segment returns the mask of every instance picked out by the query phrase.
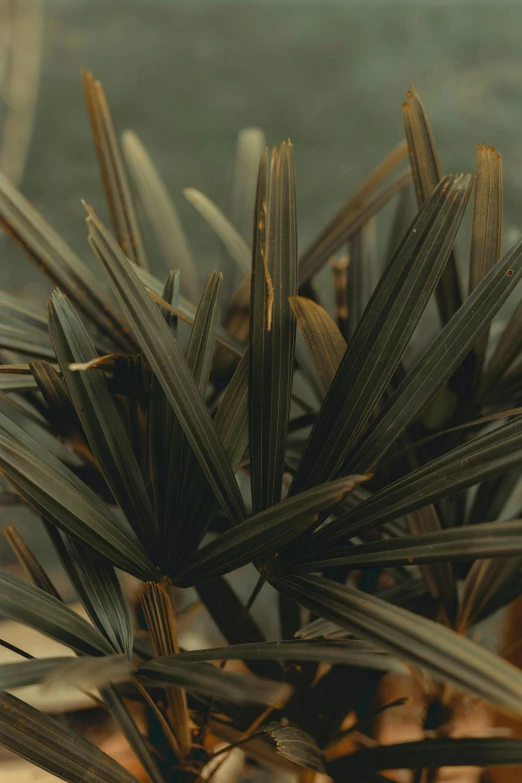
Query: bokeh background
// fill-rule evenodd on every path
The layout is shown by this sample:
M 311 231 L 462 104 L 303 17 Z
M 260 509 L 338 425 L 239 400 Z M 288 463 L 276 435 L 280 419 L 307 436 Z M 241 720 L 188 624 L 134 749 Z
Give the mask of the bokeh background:
M 80 68 L 89 67 L 106 87 L 118 129 L 134 128 L 150 151 L 174 196 L 203 273 L 215 266 L 218 247 L 209 229 L 182 196 L 183 187 L 198 187 L 225 210 L 228 205 L 236 134 L 241 127 L 256 125 L 264 130 L 270 145 L 290 136 L 296 147 L 300 243 L 303 247 L 362 178 L 403 136 L 401 103 L 412 80 L 429 111 L 445 171 L 473 171 L 477 143 L 494 144 L 504 158 L 506 231 L 519 230 L 522 181 L 522 2 L 511 5 L 419 0 L 415 2 L 324 0 L 318 2 L 185 0 L 43 0 L 44 24 L 40 87 L 22 190 L 83 257 L 89 258 L 80 199 L 85 198 L 106 214 L 80 81 Z M 0 283 L 16 289 L 35 277 L 30 263 L 3 242 Z M 31 0 L 21 0 L 30 10 Z

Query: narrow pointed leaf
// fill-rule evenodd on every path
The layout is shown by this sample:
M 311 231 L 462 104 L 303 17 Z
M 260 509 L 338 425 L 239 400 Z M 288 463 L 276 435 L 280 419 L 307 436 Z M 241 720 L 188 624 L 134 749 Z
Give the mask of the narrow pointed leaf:
M 346 201 L 300 258 L 299 279 L 300 284 L 304 283 L 318 272 L 332 254 L 337 251 L 362 224 L 372 216 L 394 195 L 407 185 L 412 180 L 409 172 L 396 178 L 391 184 L 374 195 L 375 191 L 407 156 L 408 151 L 405 143 L 401 142 L 376 168 L 370 175 Z
M 9 324 L 0 324 L 0 348 L 7 349 L 14 352 L 30 356 L 32 358 L 54 359 L 54 352 L 49 342 L 47 335 L 41 332 L 21 326 Z
M 456 611 L 457 603 L 457 596 L 455 575 L 451 563 L 447 562 L 441 562 L 434 564 L 428 564 L 421 567 L 421 572 L 431 595 L 441 600 L 446 610 L 448 619 L 453 619 Z M 441 531 L 442 527 L 435 507 L 430 504 L 408 514 L 405 519 L 409 532 L 413 535 L 435 533 Z
M 485 328 L 516 286 L 522 277 L 522 240 L 519 240 L 504 256 L 473 291 L 456 314 L 417 361 L 367 430 L 362 439 L 346 458 L 345 469 L 349 471 L 368 471 L 386 452 L 388 447 L 409 424 L 417 418 L 465 358 Z
M 4 176 L 0 174 L 0 223 L 7 234 L 15 240 L 44 273 L 72 299 L 93 324 L 118 341 L 121 328 L 119 317 L 111 305 L 105 288 L 85 264 L 61 238 L 35 209 L 11 184 Z
M 486 367 L 481 390 L 481 395 L 486 396 L 495 391 L 495 387 L 512 366 L 519 357 L 522 351 L 522 303 L 519 303 L 508 321 L 501 334 L 493 354 Z
M 470 190 L 469 176 L 445 177 L 422 208 L 383 274 L 335 376 L 304 451 L 292 487 L 292 493 L 328 479 L 338 473 L 347 455 L 362 433 L 375 407 L 399 363 L 441 274 L 463 216 Z
M 124 529 L 119 520 L 105 503 L 64 465 L 46 449 L 5 416 L 0 413 L 0 465 L 5 477 L 14 488 L 37 512 L 69 534 L 84 543 L 121 568 L 141 578 L 154 575 L 155 569 L 146 557 L 132 534 Z
M 274 585 L 305 607 L 416 666 L 423 668 L 439 680 L 452 682 L 455 686 L 512 713 L 521 714 L 522 673 L 516 668 L 481 646 L 437 623 L 385 602 L 377 597 L 317 576 L 281 575 L 272 580 Z
M 519 416 L 511 422 L 476 438 L 438 458 L 384 488 L 345 513 L 313 536 L 314 550 L 336 540 L 346 540 L 364 531 L 372 529 L 441 498 L 449 496 L 461 489 L 479 483 L 489 477 L 521 463 L 522 459 L 522 417 Z
M 319 550 L 316 555 L 310 555 L 300 562 L 300 567 L 305 566 L 311 570 L 340 565 L 347 565 L 354 568 L 370 568 L 403 565 L 413 565 L 497 557 L 509 558 L 516 555 L 522 556 L 522 519 L 503 522 L 499 521 L 440 530 L 436 532 L 386 539 L 373 543 L 344 547 L 337 545 L 329 554 Z
M 482 144 L 478 146 L 477 151 L 471 244 L 469 282 L 469 292 L 471 293 L 501 257 L 503 209 L 502 173 L 502 159 L 495 149 Z M 481 375 L 487 348 L 489 333 L 489 326 L 481 336 L 475 347 L 476 365 L 474 370 L 476 380 Z
M 265 146 L 265 137 L 263 131 L 258 128 L 253 127 L 242 129 L 239 133 L 237 139 L 235 164 L 230 213 L 232 223 L 243 237 L 247 243 L 251 243 L 252 233 L 252 216 L 254 211 L 256 187 L 259 165 Z
M 456 626 L 460 632 L 466 633 L 469 628 L 488 611 L 503 586 L 507 584 L 518 571 L 522 562 L 522 556 L 518 556 L 498 558 L 476 561 L 468 572 L 460 593 L 459 610 Z
M 147 491 L 126 430 L 102 372 L 74 372 L 69 369 L 70 363 L 85 363 L 97 358 L 97 352 L 85 328 L 77 314 L 63 294 L 55 292 L 49 303 L 49 328 L 54 348 L 73 403 L 93 453 L 116 500 L 145 549 L 151 553 L 157 543 L 157 524 Z
M 19 391 L 27 389 L 36 389 L 36 382 L 31 376 L 14 373 L 0 373 L 0 391 Z
M 407 95 L 407 100 L 403 105 L 405 129 L 418 206 L 419 210 L 431 195 L 442 177 L 440 164 L 432 131 L 424 108 L 415 88 L 411 85 Z M 447 264 L 436 290 L 437 304 L 442 325 L 446 324 L 459 308 L 462 302 L 458 272 L 454 253 L 451 253 Z
M 178 576 L 176 581 L 186 586 L 197 582 L 209 580 L 240 567 L 251 561 L 263 559 L 296 537 L 311 526 L 319 513 L 325 513 L 333 506 L 341 502 L 365 477 L 361 476 L 349 476 L 319 486 L 276 504 L 248 519 L 241 525 L 221 535 L 198 551 Z
M 38 312 L 36 303 L 32 303 L 31 306 L 24 304 L 23 300 L 3 291 L 0 294 L 0 309 L 5 317 L 7 316 L 33 329 L 37 329 L 47 332 L 47 324 L 44 312 L 42 307 L 42 313 Z
M 273 150 L 270 175 L 268 180 L 266 155 L 261 162 L 256 204 L 251 286 L 251 309 L 249 345 L 249 414 L 251 481 L 253 509 L 257 513 L 279 501 L 281 497 L 288 423 L 290 409 L 295 350 L 295 317 L 288 298 L 297 294 L 297 232 L 293 151 L 292 143 L 282 143 L 279 153 Z
M 162 252 L 167 269 L 181 269 L 181 288 L 185 296 L 192 302 L 198 302 L 199 290 L 197 270 L 177 209 L 161 177 L 148 152 L 139 138 L 133 131 L 125 131 L 121 139 L 126 160 L 136 184 L 145 212 L 152 226 Z
M 249 360 L 247 351 L 239 363 L 234 374 L 225 391 L 214 419 L 214 424 L 217 433 L 222 442 L 232 470 L 236 474 L 248 444 L 248 368 Z M 185 525 L 178 552 L 173 552 L 174 557 L 172 568 L 175 569 L 177 563 L 182 562 L 196 549 L 218 510 L 219 504 L 212 489 L 206 480 L 201 467 L 197 464 L 194 468 L 185 496 Z
M 377 261 L 376 232 L 375 221 L 371 218 L 352 236 L 349 246 L 350 250 L 350 260 L 348 270 L 348 283 L 347 287 L 348 303 L 349 335 L 352 337 L 375 288 L 378 277 Z
M 189 692 L 198 693 L 238 703 L 251 703 L 280 704 L 286 701 L 291 692 L 291 688 L 287 684 L 259 678 L 252 675 L 246 675 L 228 672 L 204 663 L 182 662 L 176 654 L 155 659 L 138 667 L 138 675 L 148 682 L 164 686 L 175 685 L 186 688 Z
M 36 658 L 29 660 L 23 660 L 0 665 L 0 690 L 11 690 L 17 688 L 36 684 L 42 682 L 50 671 L 75 659 L 70 656 L 60 656 L 40 659 Z
M 134 667 L 128 656 L 124 654 L 113 654 L 95 657 L 83 655 L 66 660 L 58 666 L 51 669 L 47 672 L 43 681 L 43 686 L 51 690 L 57 688 L 73 688 L 90 691 L 99 689 L 113 683 L 123 682 L 129 679 Z
M 46 524 L 47 530 L 56 549 L 66 573 L 94 626 L 98 628 L 116 653 L 130 653 L 132 649 L 133 635 L 132 623 L 118 578 L 112 565 L 93 554 L 90 550 L 54 529 L 52 525 Z
M 385 260 L 385 265 L 389 262 L 406 233 L 417 212 L 416 198 L 413 185 L 409 185 L 402 190 L 398 197 L 393 222 L 391 227 Z
M 368 220 L 372 219 L 392 198 L 398 194 L 411 183 L 411 174 L 409 170 L 397 175 L 391 182 L 369 198 L 366 203 L 358 203 L 355 209 L 347 213 L 340 221 L 335 223 L 327 232 L 323 240 L 310 248 L 300 260 L 299 271 L 299 282 L 300 288 L 320 272 L 331 256 L 340 250 Z
M 117 239 L 124 253 L 141 267 L 148 270 L 149 266 L 138 219 L 132 191 L 115 127 L 104 90 L 100 82 L 94 79 L 93 74 L 85 70 L 82 75 L 88 111 L 95 145 L 108 204 Z
M 27 625 L 80 653 L 91 655 L 110 654 L 112 650 L 109 644 L 100 633 L 81 617 L 67 607 L 60 601 L 47 593 L 0 568 L 0 615 L 7 618 Z
M 184 661 L 239 660 L 248 662 L 254 660 L 309 661 L 369 668 L 384 671 L 406 671 L 404 666 L 390 656 L 377 650 L 373 645 L 351 640 L 336 640 L 304 641 L 298 640 L 243 644 L 205 650 L 198 650 L 179 653 L 178 660 Z
M 25 759 L 50 773 L 70 783 L 138 783 L 137 779 L 115 761 L 91 743 L 64 725 L 6 692 L 1 692 L 0 697 L 0 744 Z
M 203 485 L 207 486 L 207 479 L 198 472 L 198 463 L 180 423 L 177 419 L 174 423 L 169 458 L 169 472 L 170 480 L 167 487 L 165 517 L 162 521 L 169 542 L 169 552 L 178 549 L 178 535 L 182 534 L 181 527 L 192 510 L 186 507 L 186 494 L 188 485 L 196 472 L 200 475 Z M 186 355 L 186 362 L 202 397 L 204 399 L 209 380 L 219 314 L 219 300 L 222 278 L 220 274 L 214 272 L 209 275 L 199 304 L 190 337 Z M 172 476 L 176 476 L 176 481 L 172 481 Z
M 34 554 L 24 541 L 14 526 L 8 526 L 3 532 L 8 542 L 25 571 L 36 587 L 46 592 L 58 600 L 62 600 L 48 575 Z
M 290 296 L 290 302 L 299 326 L 305 340 L 323 389 L 327 393 L 346 350 L 347 344 L 339 329 L 329 315 L 322 307 L 311 300 L 300 296 Z
M 249 246 L 238 231 L 213 202 L 198 190 L 190 188 L 184 190 L 185 197 L 205 219 L 220 239 L 231 257 L 236 263 L 240 271 L 245 275 L 250 274 L 251 260 L 251 252 Z
M 497 262 L 501 256 L 502 233 L 502 208 L 503 204 L 502 183 L 502 158 L 493 148 L 482 144 L 477 148 L 475 189 L 473 203 L 473 216 L 470 263 L 469 290 L 470 294 Z
M 155 512 L 160 524 L 165 518 L 166 498 L 169 486 L 170 476 L 170 457 L 175 421 L 174 411 L 170 405 L 156 376 L 152 376 L 151 381 L 148 416 L 150 468 Z M 164 285 L 163 300 L 176 307 L 179 301 L 179 271 L 172 271 Z M 174 336 L 177 337 L 178 317 L 163 308 L 163 315 Z
M 138 343 L 156 375 L 177 417 L 183 425 L 185 433 L 223 509 L 237 525 L 245 516 L 244 504 L 221 442 L 216 432 L 204 401 L 176 341 L 155 304 L 150 299 L 129 263 L 114 240 L 92 212 L 88 223 L 91 231 L 91 241 L 97 255 L 108 275 L 114 290 Z

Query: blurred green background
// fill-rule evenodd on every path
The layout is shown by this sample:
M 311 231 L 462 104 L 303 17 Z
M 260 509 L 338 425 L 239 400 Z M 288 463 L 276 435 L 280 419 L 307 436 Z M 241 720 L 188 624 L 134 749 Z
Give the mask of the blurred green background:
M 46 0 L 42 70 L 33 135 L 21 189 L 85 259 L 89 258 L 80 199 L 85 197 L 107 219 L 80 81 L 80 68 L 90 67 L 106 88 L 118 129 L 134 128 L 147 146 L 175 197 L 203 274 L 219 264 L 219 247 L 211 232 L 181 194 L 184 187 L 198 187 L 225 210 L 228 204 L 236 133 L 242 126 L 257 125 L 264 129 L 271 144 L 290 136 L 296 147 L 300 243 L 302 248 L 355 186 L 403 136 L 401 104 L 411 79 L 429 111 L 445 171 L 473 171 L 477 142 L 494 143 L 504 158 L 506 234 L 519 230 L 522 153 L 522 2 L 509 6 L 464 3 L 392 2 L 252 2 L 121 0 Z M 0 284 L 16 289 L 37 278 L 31 266 L 20 252 L 3 242 Z

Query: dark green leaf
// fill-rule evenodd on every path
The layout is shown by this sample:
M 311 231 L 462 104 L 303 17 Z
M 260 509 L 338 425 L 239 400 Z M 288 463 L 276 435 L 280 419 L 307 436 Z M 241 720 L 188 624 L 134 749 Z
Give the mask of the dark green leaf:
M 260 660 L 309 661 L 352 666 L 387 671 L 406 672 L 405 667 L 394 658 L 377 650 L 374 646 L 363 642 L 351 640 L 330 640 L 308 641 L 297 639 L 298 640 L 230 645 L 225 647 L 179 653 L 178 659 L 186 661 L 237 660 L 245 661 Z
M 328 553 L 322 550 L 307 555 L 300 562 L 300 566 L 305 566 L 311 570 L 338 565 L 346 565 L 356 568 L 369 568 L 402 565 L 413 565 L 496 557 L 522 555 L 522 520 L 486 523 L 446 529 L 431 533 L 391 538 L 372 543 L 345 547 L 337 545 Z
M 267 153 L 261 163 L 256 200 L 254 244 L 251 283 L 251 308 L 249 346 L 249 418 L 251 480 L 253 511 L 257 513 L 280 501 L 285 463 L 285 454 L 295 355 L 295 318 L 289 300 L 290 296 L 297 294 L 297 235 L 293 147 L 290 142 L 282 144 L 279 153 L 273 149 L 269 178 Z
M 181 423 L 176 419 L 173 428 L 169 459 L 169 474 L 170 480 L 167 485 L 165 516 L 162 522 L 168 544 L 168 552 L 175 552 L 179 550 L 178 537 L 184 533 L 180 528 L 187 524 L 192 509 L 185 506 L 187 486 L 198 470 L 198 463 L 191 449 Z M 215 341 L 215 337 L 219 313 L 219 298 L 222 278 L 220 274 L 214 272 L 209 275 L 194 321 L 186 354 L 186 362 L 203 399 L 208 386 Z M 203 486 L 208 486 L 206 478 L 200 474 Z M 172 476 L 176 476 L 176 481 L 172 481 Z
M 5 477 L 14 488 L 37 512 L 75 538 L 83 542 L 119 567 L 141 578 L 149 578 L 155 576 L 155 570 L 130 532 L 123 528 L 120 521 L 110 509 L 88 486 L 84 484 L 64 465 L 46 449 L 8 418 L 0 413 L 0 463 Z
M 1 290 L 0 295 L 0 309 L 3 315 L 20 322 L 29 328 L 41 330 L 47 333 L 47 323 L 44 312 L 40 313 L 36 302 L 29 306 L 25 304 L 21 299 L 5 292 Z
M 108 641 L 112 649 L 118 653 L 129 653 L 132 649 L 133 634 L 132 623 L 118 578 L 112 565 L 106 561 L 94 555 L 91 551 L 47 524 L 47 529 L 69 579 L 76 591 L 90 619 Z
M 118 138 L 104 90 L 100 82 L 94 79 L 93 74 L 85 70 L 82 74 L 86 101 L 103 183 L 113 224 L 118 241 L 124 253 L 141 267 L 148 269 L 149 265 L 142 237 L 133 195 Z
M 452 682 L 455 686 L 510 712 L 520 714 L 522 707 L 522 674 L 518 669 L 469 639 L 459 635 L 442 625 L 383 601 L 377 597 L 317 576 L 281 575 L 272 579 L 273 585 L 313 612 L 327 618 L 414 665 L 425 669 L 437 679 Z
M 338 328 L 327 312 L 319 305 L 307 298 L 298 296 L 290 296 L 290 302 L 300 328 L 307 345 L 317 373 L 321 382 L 324 393 L 327 393 L 346 350 L 346 342 Z
M 478 285 L 466 300 L 461 308 L 420 357 L 367 430 L 351 454 L 347 455 L 344 470 L 352 472 L 368 471 L 379 460 L 402 431 L 422 412 L 467 355 L 485 328 L 516 286 L 522 276 L 522 240 L 515 244 Z
M 452 495 L 459 490 L 480 482 L 521 462 L 522 458 L 522 416 L 509 423 L 478 437 L 438 458 L 384 488 L 345 513 L 314 536 L 314 551 L 334 540 L 345 540 L 442 498 Z
M 249 562 L 266 558 L 314 524 L 318 514 L 325 513 L 344 499 L 365 476 L 348 476 L 316 487 L 285 500 L 248 519 L 242 524 L 224 533 L 196 552 L 176 578 L 176 582 L 185 586 L 199 582 L 210 580 L 239 568 Z
M 0 223 L 5 231 L 15 240 L 30 257 L 78 306 L 87 317 L 106 334 L 126 348 L 129 342 L 120 339 L 121 324 L 109 301 L 106 290 L 84 263 L 11 184 L 4 176 L 0 174 Z
M 50 773 L 70 783 L 138 783 L 137 779 L 94 745 L 61 723 L 47 716 L 8 693 L 2 692 L 0 696 L 0 744 L 18 755 Z
M 352 337 L 375 288 L 378 279 L 376 233 L 375 221 L 370 219 L 360 227 L 350 240 L 349 250 L 348 283 L 347 287 L 349 334 Z
M 245 518 L 244 504 L 221 441 L 216 432 L 204 401 L 176 341 L 156 306 L 151 300 L 136 276 L 131 265 L 113 239 L 92 211 L 89 218 L 90 240 L 100 261 L 107 272 L 114 290 L 135 336 L 158 379 L 178 419 L 183 425 L 184 431 L 223 509 L 237 525 Z
M 440 276 L 462 218 L 470 190 L 469 177 L 451 176 L 445 178 L 422 208 L 383 274 L 343 358 L 303 453 L 292 487 L 293 493 L 331 478 L 342 468 L 343 461 L 362 433 L 375 407 L 398 365 Z
M 247 351 L 239 363 L 234 374 L 225 391 L 214 419 L 214 424 L 217 433 L 222 442 L 233 472 L 236 473 L 248 445 L 248 377 L 249 359 Z M 186 494 L 185 509 L 187 518 L 180 550 L 186 555 L 195 550 L 219 508 L 216 498 L 208 482 L 204 483 L 202 470 L 198 465 L 193 474 Z M 173 553 L 178 561 L 180 553 Z
M 146 214 L 153 228 L 164 258 L 167 269 L 181 269 L 181 288 L 188 299 L 195 303 L 199 297 L 198 274 L 178 212 L 156 167 L 139 137 L 132 131 L 125 131 L 122 138 L 123 151 L 137 187 Z
M 97 352 L 86 330 L 77 314 L 63 294 L 55 291 L 49 303 L 49 328 L 56 355 L 71 398 L 93 453 L 116 500 L 145 549 L 152 555 L 157 549 L 157 523 L 142 476 L 121 417 L 110 392 L 103 373 L 92 371 L 78 372 L 69 370 L 70 363 L 86 363 L 97 358 Z
M 185 688 L 188 692 L 199 693 L 239 703 L 283 704 L 291 694 L 291 689 L 287 684 L 259 678 L 252 675 L 245 675 L 224 671 L 209 664 L 179 661 L 177 655 L 170 655 L 147 662 L 138 668 L 138 675 L 148 682 L 163 686 L 173 685 Z
M 5 391 L 19 391 L 27 389 L 36 389 L 36 383 L 33 377 L 29 375 L 14 373 L 0 373 L 0 390 Z
M 112 649 L 103 636 L 85 620 L 67 607 L 60 601 L 52 596 L 0 568 L 0 615 L 29 626 L 80 653 L 91 655 L 110 654 Z
M 173 432 L 176 420 L 173 409 L 170 405 L 156 376 L 152 376 L 151 381 L 148 416 L 150 469 L 153 492 L 154 506 L 157 519 L 163 521 L 166 517 L 165 510 L 167 494 L 171 475 L 170 468 L 170 457 L 173 438 Z M 163 294 L 164 300 L 176 307 L 179 302 L 179 271 L 172 271 L 165 283 Z M 167 310 L 163 310 L 164 317 L 174 336 L 177 338 L 178 318 Z

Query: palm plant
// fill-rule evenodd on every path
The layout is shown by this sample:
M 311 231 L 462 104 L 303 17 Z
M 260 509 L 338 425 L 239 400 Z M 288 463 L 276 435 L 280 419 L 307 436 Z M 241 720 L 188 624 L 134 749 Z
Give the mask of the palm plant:
M 289 141 L 269 155 L 258 130 L 240 134 L 230 218 L 196 190 L 185 193 L 223 243 L 224 302 L 220 307 L 222 275 L 212 271 L 200 291 L 198 271 L 173 203 L 140 140 L 128 131 L 120 144 L 102 86 L 86 73 L 83 84 L 115 236 L 86 204 L 89 241 L 108 285 L 84 263 L 4 177 L 0 178 L 0 224 L 56 285 L 46 316 L 10 294 L 1 294 L 0 345 L 4 353 L 0 384 L 9 413 L 0 413 L 0 457 L 4 502 L 24 501 L 40 516 L 91 623 L 67 607 L 46 571 L 15 529 L 6 534 L 31 582 L 0 568 L 0 614 L 30 626 L 67 646 L 76 656 L 36 659 L 16 647 L 21 661 L 0 666 L 0 688 L 8 689 L 45 680 L 68 682 L 90 694 L 115 719 L 152 783 L 202 780 L 213 753 L 211 736 L 238 746 L 261 765 L 293 771 L 303 783 L 325 769 L 334 781 L 383 781 L 382 770 L 409 768 L 417 781 L 435 780 L 440 766 L 522 764 L 522 741 L 508 737 L 452 738 L 440 720 L 427 740 L 391 745 L 370 743 L 372 692 L 385 673 L 418 672 L 426 685 L 426 701 L 449 709 L 463 695 L 514 717 L 522 714 L 522 675 L 516 667 L 468 638 L 478 623 L 518 597 L 522 562 L 522 521 L 501 516 L 521 473 L 522 439 L 521 309 L 517 307 L 495 345 L 489 338 L 489 325 L 522 277 L 522 240 L 502 255 L 502 159 L 491 147 L 478 147 L 468 288 L 464 296 L 454 246 L 473 186 L 470 175 L 442 175 L 432 134 L 418 94 L 411 88 L 404 106 L 406 142 L 399 144 L 347 201 L 305 252 L 298 258 L 293 147 Z M 0 692 L 0 743 L 66 781 L 129 783 L 137 779 L 87 740 L 4 690 Z M 228 645 L 187 651 L 178 642 L 175 591 L 193 586 Z M 282 641 L 268 641 L 249 611 L 267 582 L 276 588 Z M 378 272 L 374 221 L 384 204 L 399 196 L 384 268 Z M 139 608 L 144 627 L 137 633 L 115 569 L 142 580 Z M 245 607 L 225 576 L 252 562 L 259 576 Z M 141 228 L 142 212 L 148 217 L 166 264 L 160 280 L 151 270 Z M 333 272 L 334 317 L 322 307 L 315 279 L 328 264 Z M 426 312 L 434 295 L 441 330 L 426 342 Z M 131 703 L 144 704 L 149 718 L 145 734 L 137 726 Z M 241 661 L 242 672 L 227 670 L 227 661 Z

